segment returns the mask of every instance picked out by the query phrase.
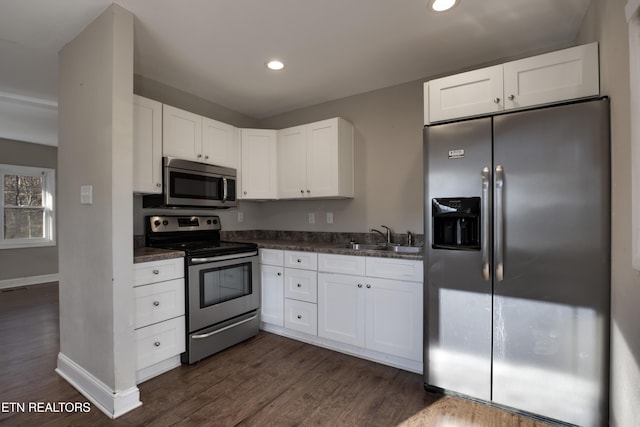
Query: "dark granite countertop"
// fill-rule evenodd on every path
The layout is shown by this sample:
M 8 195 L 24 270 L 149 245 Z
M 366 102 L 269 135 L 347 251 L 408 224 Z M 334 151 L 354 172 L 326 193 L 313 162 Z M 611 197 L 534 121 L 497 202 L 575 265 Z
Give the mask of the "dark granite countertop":
M 145 247 L 135 247 L 134 250 L 134 263 L 138 263 L 156 261 L 184 257 L 185 253 L 182 251 L 170 250 L 157 248 Z
M 257 244 L 259 248 L 298 251 L 324 253 L 345 255 L 364 256 L 370 256 L 388 258 L 392 258 L 416 260 L 423 260 L 423 253 L 397 253 L 392 251 L 380 250 L 354 250 L 347 247 L 346 243 L 308 241 L 304 240 L 267 240 L 251 239 L 245 241 L 250 241 Z

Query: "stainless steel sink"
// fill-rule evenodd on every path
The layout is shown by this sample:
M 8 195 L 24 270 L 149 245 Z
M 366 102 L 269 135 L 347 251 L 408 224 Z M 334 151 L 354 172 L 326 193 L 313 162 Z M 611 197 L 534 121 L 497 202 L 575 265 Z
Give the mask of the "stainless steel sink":
M 386 248 L 389 250 L 398 253 L 418 253 L 422 252 L 422 247 L 414 246 L 409 246 L 393 245 Z
M 384 244 L 370 244 L 356 243 L 352 242 L 348 244 L 347 243 L 347 248 L 355 250 L 387 250 L 387 246 Z
M 405 246 L 393 244 L 369 244 L 350 242 L 352 243 L 347 244 L 347 248 L 355 250 L 367 250 L 386 251 L 390 251 L 398 253 L 419 253 L 422 251 L 422 247 L 409 246 Z

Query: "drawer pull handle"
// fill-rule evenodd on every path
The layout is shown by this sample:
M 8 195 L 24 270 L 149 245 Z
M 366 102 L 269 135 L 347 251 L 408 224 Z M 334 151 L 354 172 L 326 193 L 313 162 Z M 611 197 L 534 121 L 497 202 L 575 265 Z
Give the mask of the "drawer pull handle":
M 209 338 L 209 337 L 240 325 L 255 320 L 257 317 L 257 315 L 230 325 L 229 325 L 217 330 L 207 333 L 203 334 L 191 335 L 192 340 L 193 339 L 204 339 Z
M 154 269 L 153 272 L 154 275 L 158 275 L 159 274 L 159 270 L 158 269 Z
M 357 283 L 357 287 L 359 288 L 362 288 L 363 285 L 359 283 L 358 285 Z
M 158 347 L 162 344 L 160 342 L 156 341 L 155 343 L 154 341 L 154 346 L 157 347 Z
M 279 272 L 278 271 L 277 276 L 281 276 L 281 273 Z
M 302 315 L 297 315 L 297 318 L 300 319 L 302 318 Z
M 299 283 L 297 285 L 298 288 L 301 288 L 302 285 Z
M 303 261 L 301 259 L 297 259 L 297 262 L 300 263 Z
M 368 284 L 367 283 L 366 288 L 371 288 L 371 286 L 372 285 Z
M 160 302 L 158 301 L 154 301 L 153 304 L 156 308 L 157 307 L 160 305 Z

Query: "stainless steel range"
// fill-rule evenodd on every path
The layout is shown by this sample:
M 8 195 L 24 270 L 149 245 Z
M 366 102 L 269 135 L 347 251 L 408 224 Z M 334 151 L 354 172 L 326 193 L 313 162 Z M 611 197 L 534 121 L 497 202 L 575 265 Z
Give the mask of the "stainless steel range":
M 220 221 L 218 216 L 146 216 L 145 221 L 145 237 L 147 246 L 185 251 L 186 315 L 187 340 L 186 352 L 182 354 L 182 362 L 191 364 L 242 341 L 256 335 L 259 329 L 260 282 L 257 245 L 250 243 L 227 242 L 220 239 Z

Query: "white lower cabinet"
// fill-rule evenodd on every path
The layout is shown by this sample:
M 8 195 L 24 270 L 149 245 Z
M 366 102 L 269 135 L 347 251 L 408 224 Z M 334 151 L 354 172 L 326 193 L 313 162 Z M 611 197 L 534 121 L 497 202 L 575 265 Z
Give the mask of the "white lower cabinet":
M 134 324 L 137 350 L 136 367 L 137 384 L 180 365 L 180 354 L 184 352 L 186 343 L 185 330 L 185 298 L 184 275 L 184 262 L 182 258 L 172 259 L 135 264 L 134 271 L 135 317 Z
M 393 258 L 385 258 L 270 250 L 261 249 L 263 288 L 263 294 L 272 294 L 267 299 L 269 305 L 262 307 L 264 326 L 268 330 L 344 352 L 417 372 L 422 371 L 423 335 L 423 304 L 422 261 Z M 285 290 L 280 294 L 280 287 L 270 286 L 271 276 L 284 266 L 284 280 L 278 281 Z M 283 305 L 283 324 L 264 314 L 275 311 L 281 301 Z M 269 324 L 282 327 L 276 329 L 270 328 Z M 264 262 L 277 263 L 277 267 Z M 306 268 L 291 268 L 302 265 Z M 268 277 L 265 287 L 264 276 Z
M 284 327 L 311 335 L 317 335 L 317 304 L 303 301 L 286 298 L 284 301 L 285 315 Z
M 283 327 L 284 323 L 284 254 L 282 250 L 260 249 L 261 285 L 261 322 Z

